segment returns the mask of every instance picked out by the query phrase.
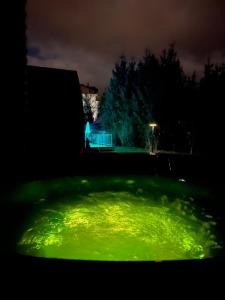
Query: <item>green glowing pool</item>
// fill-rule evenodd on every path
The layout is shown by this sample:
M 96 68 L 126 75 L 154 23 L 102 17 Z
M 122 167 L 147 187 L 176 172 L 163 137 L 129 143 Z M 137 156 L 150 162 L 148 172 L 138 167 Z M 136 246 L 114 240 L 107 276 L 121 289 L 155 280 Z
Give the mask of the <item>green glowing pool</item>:
M 14 195 L 16 200 L 25 203 L 32 203 L 32 207 L 29 213 L 17 245 L 17 251 L 22 254 L 41 257 L 86 260 L 123 261 L 149 261 L 199 259 L 213 257 L 220 247 L 216 234 L 216 223 L 213 217 L 207 212 L 200 209 L 195 203 L 198 198 L 204 199 L 208 196 L 207 191 L 188 184 L 184 179 L 174 180 L 157 177 L 138 176 L 120 177 L 106 176 L 108 177 L 77 177 L 27 183 L 19 187 Z

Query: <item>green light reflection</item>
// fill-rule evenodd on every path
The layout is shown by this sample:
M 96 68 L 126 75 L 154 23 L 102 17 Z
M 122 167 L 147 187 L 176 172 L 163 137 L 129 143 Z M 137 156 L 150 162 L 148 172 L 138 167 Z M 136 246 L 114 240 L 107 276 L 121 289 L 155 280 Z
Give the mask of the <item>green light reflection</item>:
M 213 228 L 216 224 L 210 215 L 206 215 L 207 221 L 199 219 L 194 213 L 193 204 L 189 201 L 179 198 L 170 201 L 167 195 L 162 194 L 157 203 L 153 197 L 143 195 L 143 191 L 140 187 L 141 192 L 136 194 L 126 191 L 95 191 L 80 195 L 78 200 L 71 200 L 71 197 L 77 198 L 76 194 L 71 195 L 70 201 L 62 201 L 41 204 L 29 225 L 26 229 L 18 243 L 18 252 L 29 255 L 53 258 L 92 260 L 125 261 L 137 261 L 195 259 L 211 257 L 213 250 L 220 247 L 213 232 Z

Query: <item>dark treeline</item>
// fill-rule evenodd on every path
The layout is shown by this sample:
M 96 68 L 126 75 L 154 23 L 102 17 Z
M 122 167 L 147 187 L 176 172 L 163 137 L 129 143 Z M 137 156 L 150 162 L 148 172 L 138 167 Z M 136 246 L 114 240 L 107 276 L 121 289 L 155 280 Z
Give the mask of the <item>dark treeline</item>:
M 103 127 L 113 133 L 114 144 L 126 146 L 148 147 L 151 133 L 150 123 L 155 121 L 158 125 L 155 132 L 158 142 L 158 149 L 192 153 L 208 154 L 219 149 L 220 141 L 222 138 L 222 122 L 223 102 L 225 98 L 225 65 L 211 64 L 209 60 L 205 65 L 203 77 L 198 81 L 195 72 L 190 76 L 187 76 L 183 70 L 174 45 L 171 45 L 169 48 L 164 50 L 158 59 L 151 51 L 147 50 L 143 58 L 137 62 L 134 60 L 128 61 L 126 57 L 122 56 L 112 72 L 112 77 L 109 85 L 102 97 L 99 116 Z

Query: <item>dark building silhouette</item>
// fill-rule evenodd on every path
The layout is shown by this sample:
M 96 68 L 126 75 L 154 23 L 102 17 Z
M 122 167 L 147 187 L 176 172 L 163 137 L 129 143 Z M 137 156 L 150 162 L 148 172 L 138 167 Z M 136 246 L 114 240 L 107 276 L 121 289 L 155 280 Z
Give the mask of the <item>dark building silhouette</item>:
M 3 11 L 9 12 L 10 22 L 7 23 L 6 33 L 2 36 L 2 71 L 0 109 L 1 115 L 1 127 L 0 141 L 1 145 L 0 156 L 1 169 L 0 173 L 3 180 L 3 186 L 5 186 L 4 182 L 8 182 L 20 180 L 26 173 L 28 178 L 31 170 L 35 173 L 35 167 L 41 169 L 42 175 L 46 173 L 47 164 L 50 170 L 51 166 L 62 165 L 67 166 L 74 159 L 78 158 L 84 144 L 83 135 L 83 112 L 79 81 L 77 73 L 73 71 L 58 70 L 54 69 L 26 66 L 27 61 L 26 56 L 27 52 L 26 47 L 26 0 L 12 2 L 5 2 Z
M 76 71 L 31 66 L 27 66 L 27 102 L 25 108 L 26 113 L 25 132 L 26 157 L 31 164 L 37 166 L 36 162 L 44 169 L 51 167 L 65 167 L 72 164 L 82 151 L 84 142 L 84 121 L 82 101 L 78 76 Z

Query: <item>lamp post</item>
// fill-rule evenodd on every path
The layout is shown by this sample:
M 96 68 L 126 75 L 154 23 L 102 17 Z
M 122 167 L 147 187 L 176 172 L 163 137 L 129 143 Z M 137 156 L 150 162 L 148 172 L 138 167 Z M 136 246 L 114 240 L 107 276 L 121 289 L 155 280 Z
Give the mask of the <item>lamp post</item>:
M 153 155 L 155 148 L 155 146 L 154 148 L 155 144 L 155 132 L 154 131 L 156 126 L 157 128 L 157 124 L 155 123 L 150 123 L 149 125 L 151 128 L 152 137 L 151 142 L 151 149 L 150 153 L 152 153 Z

